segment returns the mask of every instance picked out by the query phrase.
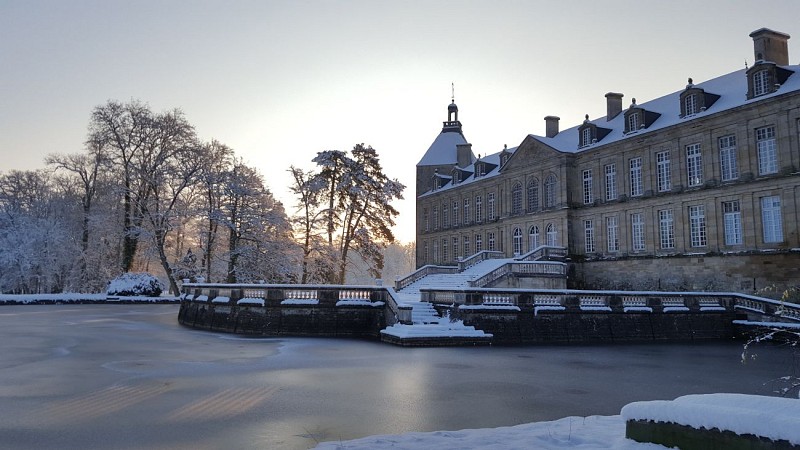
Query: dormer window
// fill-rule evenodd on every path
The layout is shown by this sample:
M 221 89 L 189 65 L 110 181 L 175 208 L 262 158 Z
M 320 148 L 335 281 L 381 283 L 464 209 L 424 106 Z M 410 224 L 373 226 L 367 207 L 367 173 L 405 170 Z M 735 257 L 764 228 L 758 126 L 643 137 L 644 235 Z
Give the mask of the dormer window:
M 696 94 L 691 94 L 685 95 L 683 103 L 684 109 L 683 107 L 684 116 L 696 114 L 698 112 L 697 107 L 697 103 Z
M 600 141 L 612 131 L 610 129 L 599 127 L 589 121 L 588 113 L 585 117 L 584 123 L 578 128 L 579 142 L 578 148 L 585 147 Z
M 485 164 L 481 162 L 479 162 L 475 164 L 475 173 L 474 171 L 475 178 L 480 177 L 485 175 Z
M 637 106 L 635 97 L 630 107 L 625 113 L 625 128 L 623 132 L 626 134 L 635 132 L 649 127 L 660 115 L 660 113 L 649 111 L 641 107 Z
M 640 120 L 639 117 L 639 111 L 633 111 L 627 115 L 627 127 L 626 132 L 638 131 L 639 127 Z
M 583 128 L 581 132 L 581 138 L 580 145 L 581 147 L 589 145 L 592 143 L 592 128 L 587 126 L 587 127 Z
M 769 70 L 765 69 L 756 72 L 752 75 L 753 93 L 754 97 L 760 96 L 771 92 L 769 85 L 770 75 Z
M 795 72 L 778 66 L 774 62 L 759 61 L 747 71 L 748 91 L 747 98 L 750 99 L 775 92 Z
M 692 78 L 689 78 L 686 88 L 680 95 L 680 117 L 683 118 L 688 117 L 703 112 L 712 106 L 720 97 L 719 95 L 705 92 L 703 89 L 695 87 L 692 82 Z

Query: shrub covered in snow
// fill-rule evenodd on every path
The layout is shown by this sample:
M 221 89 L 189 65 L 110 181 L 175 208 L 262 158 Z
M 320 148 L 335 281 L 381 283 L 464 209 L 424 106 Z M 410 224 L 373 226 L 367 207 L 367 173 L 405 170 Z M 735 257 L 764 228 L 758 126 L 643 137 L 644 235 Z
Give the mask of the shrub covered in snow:
M 159 297 L 164 287 L 159 280 L 154 276 L 148 273 L 137 273 L 127 272 L 108 282 L 107 295 L 122 296 L 138 296 Z

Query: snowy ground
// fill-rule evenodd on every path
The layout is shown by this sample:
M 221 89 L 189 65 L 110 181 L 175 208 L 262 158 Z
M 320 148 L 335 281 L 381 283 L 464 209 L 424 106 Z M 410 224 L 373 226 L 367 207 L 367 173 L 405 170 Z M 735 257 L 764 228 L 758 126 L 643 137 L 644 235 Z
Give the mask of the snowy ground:
M 800 446 L 800 400 L 795 399 L 737 394 L 707 394 L 682 396 L 672 401 L 652 401 L 631 403 L 623 408 L 621 415 L 609 416 L 569 417 L 554 421 L 531 423 L 510 427 L 374 436 L 343 442 L 327 442 L 315 447 L 319 450 L 431 449 L 443 450 L 468 449 L 485 449 L 498 450 L 530 448 L 543 449 L 613 449 L 617 450 L 634 449 L 666 449 L 660 445 L 639 443 L 625 438 L 625 421 L 629 419 L 668 422 L 698 428 L 726 430 L 742 435 L 751 434 L 768 438 L 777 441 L 783 440 Z
M 586 449 L 599 450 L 604 449 L 627 450 L 666 449 L 661 445 L 639 443 L 625 438 L 625 422 L 621 415 L 610 416 L 569 417 L 547 422 L 539 422 L 507 427 L 453 431 L 441 431 L 426 433 L 406 433 L 398 435 L 373 436 L 344 442 L 326 442 L 317 446 L 316 450 L 379 450 L 383 449 L 404 450 L 435 449 L 440 450 L 472 449 L 491 450 L 532 449 Z

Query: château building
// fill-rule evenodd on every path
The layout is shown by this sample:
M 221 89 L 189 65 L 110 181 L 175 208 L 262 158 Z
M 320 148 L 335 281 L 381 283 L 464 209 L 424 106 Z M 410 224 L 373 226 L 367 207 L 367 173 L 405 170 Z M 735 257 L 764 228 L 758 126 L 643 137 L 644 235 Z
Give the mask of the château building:
M 754 43 L 755 63 L 750 67 L 698 83 L 690 79 L 681 90 L 641 104 L 633 98 L 623 107 L 623 93 L 606 93 L 607 116 L 586 120 L 570 129 L 559 130 L 559 117 L 546 116 L 545 136 L 527 135 L 518 146 L 478 158 L 464 136 L 454 100 L 448 107 L 448 121 L 417 165 L 416 200 L 417 267 L 427 264 L 452 265 L 460 259 L 483 250 L 501 251 L 508 257 L 523 254 L 543 244 L 566 247 L 570 263 L 569 282 L 572 287 L 647 289 L 731 290 L 749 292 L 775 284 L 782 286 L 800 284 L 800 248 L 798 191 L 800 187 L 800 65 L 789 65 L 787 41 L 790 35 L 762 28 L 750 34 Z

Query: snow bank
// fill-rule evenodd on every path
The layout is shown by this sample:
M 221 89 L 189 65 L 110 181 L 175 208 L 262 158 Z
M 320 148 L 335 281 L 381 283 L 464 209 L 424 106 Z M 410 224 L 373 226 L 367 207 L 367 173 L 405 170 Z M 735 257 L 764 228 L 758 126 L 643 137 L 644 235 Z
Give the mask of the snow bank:
M 621 415 L 626 420 L 642 420 L 660 422 L 668 422 L 698 428 L 726 430 L 740 435 L 749 434 L 768 438 L 775 441 L 785 440 L 795 445 L 800 445 L 800 400 L 796 399 L 739 394 L 704 394 L 679 397 L 673 401 L 653 401 L 632 403 L 622 408 Z
M 106 292 L 108 296 L 141 296 L 158 297 L 164 289 L 161 283 L 155 276 L 148 273 L 139 273 L 129 272 L 123 274 L 112 280 L 108 284 Z

